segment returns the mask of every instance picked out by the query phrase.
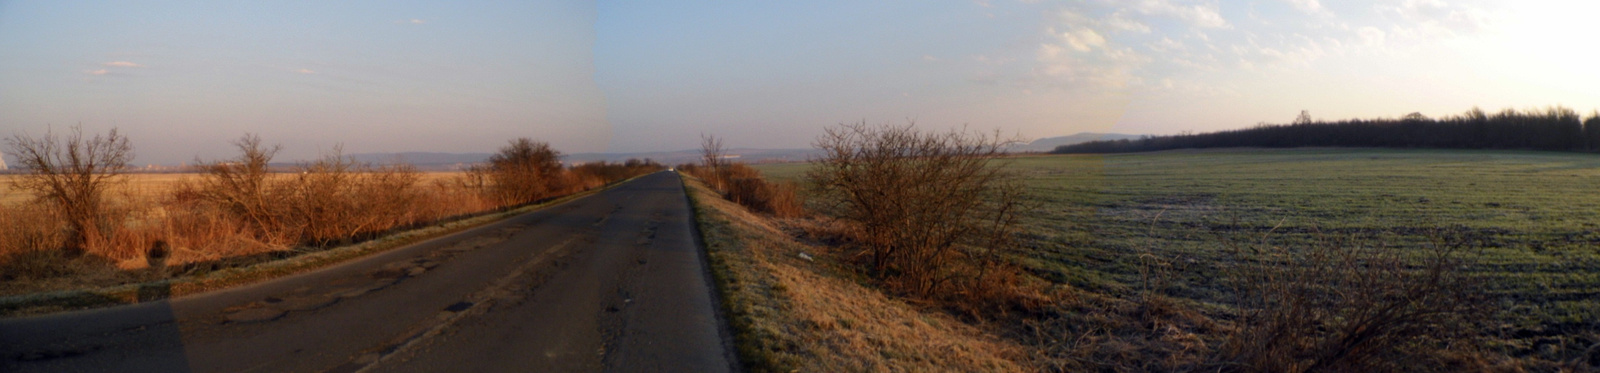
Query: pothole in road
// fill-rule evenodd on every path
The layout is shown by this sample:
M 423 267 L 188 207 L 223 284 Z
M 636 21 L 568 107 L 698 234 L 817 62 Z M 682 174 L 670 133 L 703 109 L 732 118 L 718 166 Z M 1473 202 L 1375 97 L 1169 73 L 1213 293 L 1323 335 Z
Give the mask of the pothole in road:
M 461 301 L 463 302 L 458 302 L 446 307 L 444 310 L 452 312 L 460 312 L 468 309 L 475 304 L 473 302 Z
M 271 307 L 257 307 L 244 309 L 227 314 L 226 319 L 232 323 L 249 323 L 273 321 L 285 315 L 286 311 Z
M 316 310 L 329 306 L 339 301 L 340 298 L 327 295 L 317 295 L 313 296 L 290 298 L 287 299 L 274 306 L 289 311 L 296 311 L 300 312 Z

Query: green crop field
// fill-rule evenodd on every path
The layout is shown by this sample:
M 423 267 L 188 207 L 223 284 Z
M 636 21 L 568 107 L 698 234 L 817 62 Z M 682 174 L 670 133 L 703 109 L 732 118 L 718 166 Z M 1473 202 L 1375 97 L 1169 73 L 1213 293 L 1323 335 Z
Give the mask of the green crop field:
M 1600 332 L 1600 155 L 1571 153 L 1438 150 L 1313 149 L 1272 150 L 1230 149 L 1114 155 L 1031 156 L 1008 160 L 1028 186 L 1033 207 L 1023 226 L 1024 249 L 1015 258 L 1037 276 L 1088 290 L 1116 294 L 1137 293 L 1148 256 L 1172 264 L 1167 270 L 1174 279 L 1160 291 L 1209 308 L 1226 309 L 1228 293 L 1217 268 L 1231 257 L 1228 248 L 1260 241 L 1287 248 L 1304 247 L 1319 239 L 1339 239 L 1356 244 L 1416 251 L 1435 238 L 1462 242 L 1478 263 L 1469 271 L 1488 280 L 1490 291 L 1501 298 L 1498 330 L 1510 343 L 1525 344 L 1536 338 Z M 759 165 L 770 178 L 798 180 L 808 165 L 802 164 Z

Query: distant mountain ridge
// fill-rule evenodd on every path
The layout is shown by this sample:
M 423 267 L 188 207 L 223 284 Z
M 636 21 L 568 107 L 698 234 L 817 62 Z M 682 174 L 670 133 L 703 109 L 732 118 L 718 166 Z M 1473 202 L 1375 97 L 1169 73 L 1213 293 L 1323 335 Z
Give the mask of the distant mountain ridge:
M 425 170 L 449 170 L 476 163 L 486 162 L 492 153 L 403 152 L 393 153 L 370 153 L 348 154 L 355 161 L 377 164 L 408 163 Z M 629 159 L 649 159 L 662 164 L 671 165 L 700 162 L 701 152 L 698 148 L 689 150 L 625 153 L 575 153 L 563 155 L 563 160 L 570 164 L 604 161 L 609 162 L 623 162 Z M 768 149 L 737 148 L 725 150 L 725 154 L 746 163 L 800 162 L 806 161 L 822 153 L 816 149 Z M 1013 152 L 1024 152 L 1028 151 L 1049 152 L 1062 145 L 1071 145 L 1101 140 L 1137 139 L 1142 136 L 1110 133 L 1089 133 L 1085 132 L 1066 136 L 1043 138 L 1007 149 Z
M 399 153 L 372 153 L 350 154 L 349 157 L 359 162 L 366 162 L 378 164 L 385 164 L 401 162 L 408 163 L 419 166 L 451 165 L 459 163 L 467 164 L 484 162 L 492 155 L 488 153 L 451 153 L 429 152 L 401 152 Z
M 486 162 L 492 154 L 486 153 L 398 152 L 400 153 L 367 153 L 351 154 L 347 156 L 357 161 L 378 164 L 407 163 L 425 170 L 449 170 L 476 163 Z M 575 164 L 600 161 L 613 162 L 624 162 L 630 159 L 649 159 L 658 163 L 669 165 L 700 162 L 701 152 L 698 148 L 690 150 L 628 153 L 582 153 L 564 154 L 562 158 L 567 164 Z M 795 162 L 807 160 L 821 151 L 813 149 L 762 149 L 737 148 L 724 150 L 727 156 L 749 163 Z
M 1028 151 L 1049 152 L 1054 150 L 1060 146 L 1077 144 L 1103 140 L 1110 141 L 1125 139 L 1138 139 L 1143 135 L 1135 135 L 1111 133 L 1096 133 L 1084 132 L 1071 135 L 1037 139 L 1025 145 L 1020 145 L 1009 149 L 1012 151 Z

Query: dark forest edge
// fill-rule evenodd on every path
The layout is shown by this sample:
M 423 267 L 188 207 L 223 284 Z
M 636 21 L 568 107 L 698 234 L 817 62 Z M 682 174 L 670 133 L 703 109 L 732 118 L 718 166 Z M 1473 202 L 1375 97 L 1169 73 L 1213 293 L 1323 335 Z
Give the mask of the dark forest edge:
M 1181 149 L 1243 147 L 1289 148 L 1294 147 L 1349 147 L 1495 149 L 1590 152 L 1600 151 L 1600 111 L 1583 118 L 1571 108 L 1556 106 L 1543 109 L 1514 110 L 1506 109 L 1494 114 L 1488 114 L 1476 107 L 1461 114 L 1439 118 L 1429 118 L 1419 113 L 1412 113 L 1398 118 L 1352 119 L 1331 122 L 1314 120 L 1304 110 L 1292 124 L 1260 124 L 1251 128 L 1196 134 L 1148 136 L 1133 140 L 1102 140 L 1058 147 L 1051 153 L 1064 154 L 1142 152 Z

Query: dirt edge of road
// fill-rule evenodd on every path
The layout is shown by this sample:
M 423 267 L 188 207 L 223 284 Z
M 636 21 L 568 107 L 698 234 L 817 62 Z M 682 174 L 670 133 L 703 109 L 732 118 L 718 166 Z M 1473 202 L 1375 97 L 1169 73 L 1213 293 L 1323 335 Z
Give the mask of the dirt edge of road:
M 258 283 L 282 277 L 308 272 L 432 239 L 442 237 L 516 216 L 557 206 L 613 188 L 643 176 L 641 175 L 597 188 L 504 211 L 483 213 L 477 216 L 394 233 L 360 243 L 234 268 L 227 268 L 205 273 L 115 286 L 79 289 L 0 297 L 0 318 L 22 317 L 156 301 Z

